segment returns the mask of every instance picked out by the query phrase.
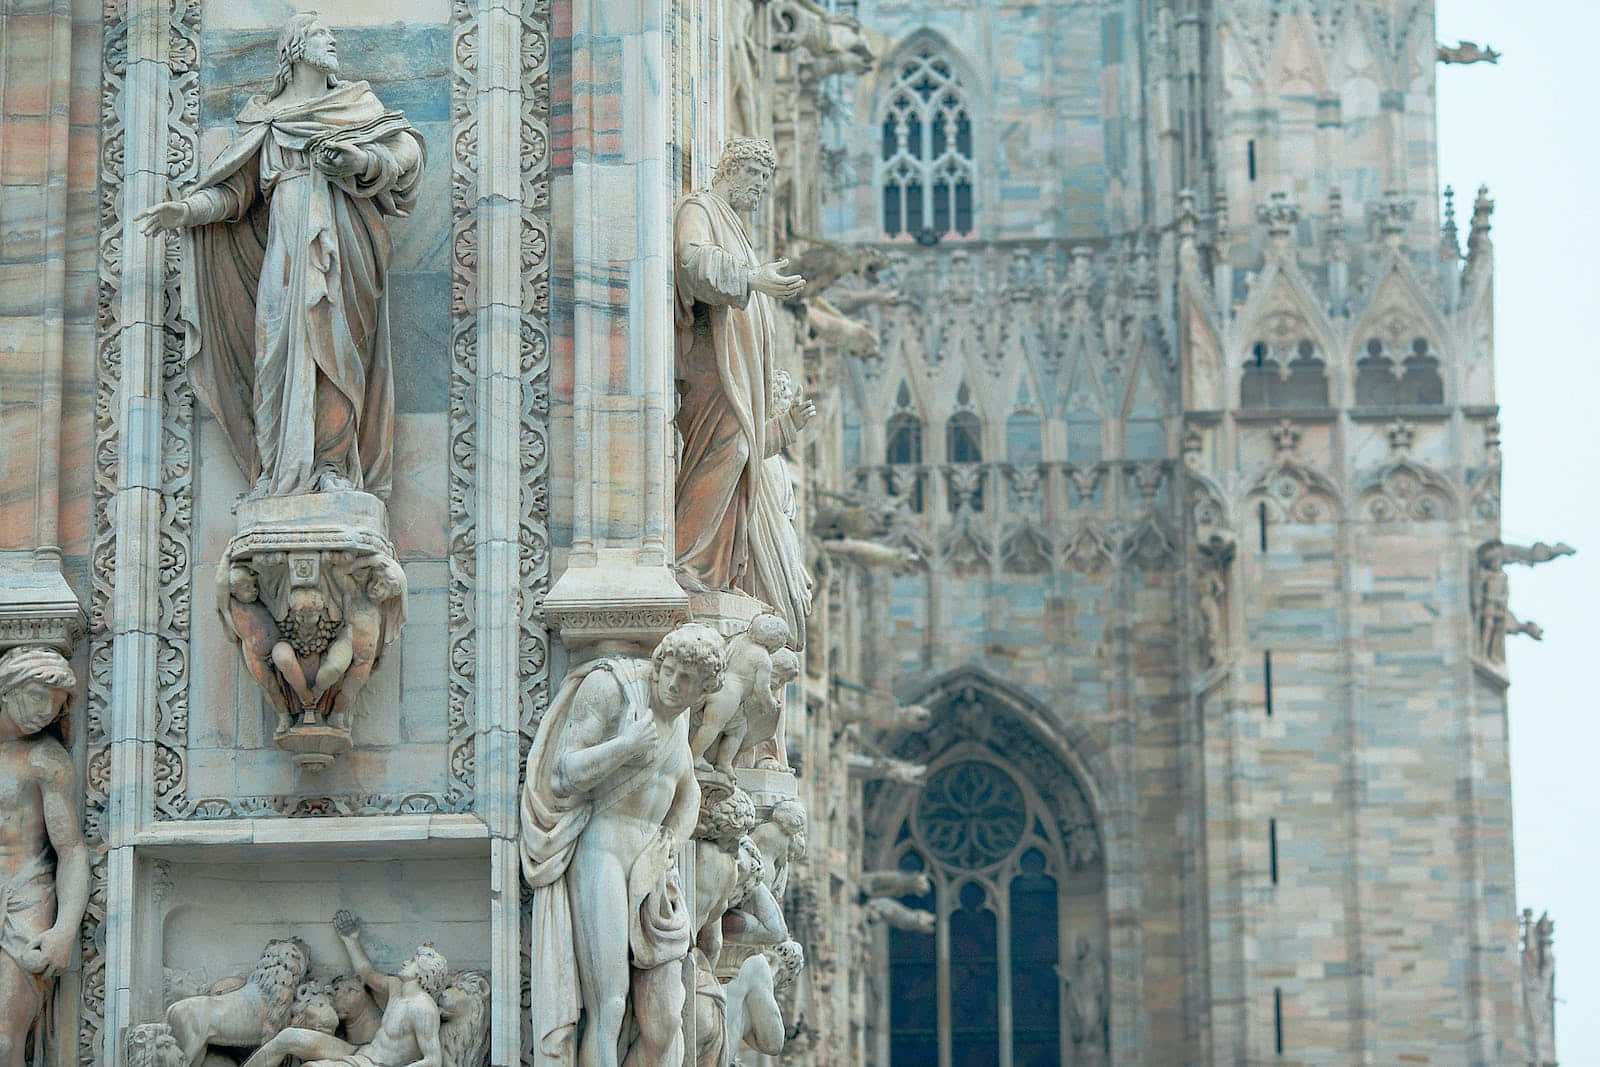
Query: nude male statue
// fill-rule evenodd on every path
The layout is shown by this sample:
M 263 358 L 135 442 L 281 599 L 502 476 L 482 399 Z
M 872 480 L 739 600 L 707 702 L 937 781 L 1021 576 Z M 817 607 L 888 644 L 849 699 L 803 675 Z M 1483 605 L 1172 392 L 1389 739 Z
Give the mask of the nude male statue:
M 450 974 L 446 959 L 430 945 L 421 945 L 395 976 L 376 971 L 360 944 L 360 920 L 345 910 L 335 915 L 334 927 L 357 973 L 384 1006 L 377 1033 L 369 1042 L 359 1047 L 324 1032 L 292 1027 L 284 1029 L 247 1059 L 242 1067 L 277 1067 L 290 1055 L 304 1061 L 304 1067 L 443 1067 L 440 1033 L 440 1012 L 436 1000 L 447 984 Z
M 681 624 L 660 642 L 650 659 L 628 655 L 602 657 L 571 670 L 540 726 L 529 755 L 520 813 L 523 875 L 533 890 L 532 945 L 536 1065 L 577 1063 L 589 1067 L 654 1067 L 682 1062 L 683 959 L 689 948 L 691 919 L 678 884 L 675 855 L 695 828 L 700 796 L 689 749 L 687 709 L 720 687 L 724 665 L 722 637 L 707 625 Z M 624 1021 L 632 1014 L 632 1043 L 623 1048 Z
M 77 811 L 78 783 L 71 756 L 60 739 L 44 731 L 64 713 L 77 682 L 64 656 L 45 647 L 17 647 L 0 655 L 0 1067 L 23 1067 L 29 1029 L 34 1029 L 35 1062 L 46 1063 L 44 1028 L 34 1024 L 44 1019 L 56 976 L 67 967 L 88 899 L 90 865 Z

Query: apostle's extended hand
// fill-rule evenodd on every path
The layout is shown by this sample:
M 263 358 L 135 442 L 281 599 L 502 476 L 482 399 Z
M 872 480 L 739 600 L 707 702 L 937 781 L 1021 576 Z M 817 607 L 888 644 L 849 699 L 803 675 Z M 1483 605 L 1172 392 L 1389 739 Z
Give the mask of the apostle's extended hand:
M 142 234 L 151 235 L 160 230 L 175 230 L 189 226 L 191 221 L 191 210 L 187 203 L 181 200 L 161 202 L 137 214 L 134 221 L 139 224 Z
M 779 300 L 789 300 L 798 297 L 804 290 L 806 282 L 802 276 L 783 273 L 790 266 L 790 259 L 783 258 L 754 268 L 751 274 L 750 284 L 753 289 Z
M 791 407 L 789 413 L 790 419 L 796 432 L 802 431 L 805 427 L 818 413 L 815 402 L 805 395 L 796 398 Z
M 331 178 L 346 178 L 365 170 L 367 163 L 367 155 L 361 148 L 351 145 L 342 145 L 335 143 L 330 143 L 321 147 L 316 156 L 316 167 Z

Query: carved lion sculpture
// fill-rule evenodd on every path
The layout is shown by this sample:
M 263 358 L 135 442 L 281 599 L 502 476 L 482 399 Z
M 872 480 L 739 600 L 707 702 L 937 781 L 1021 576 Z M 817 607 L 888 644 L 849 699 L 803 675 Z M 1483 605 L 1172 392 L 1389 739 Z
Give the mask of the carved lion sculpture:
M 453 975 L 437 1000 L 442 1020 L 439 1037 L 444 1067 L 483 1067 L 487 1063 L 489 1047 L 491 986 L 487 975 L 479 971 L 462 971 Z
M 185 1067 L 201 1067 L 209 1044 L 253 1049 L 274 1038 L 290 1021 L 297 989 L 304 978 L 310 961 L 307 948 L 298 938 L 269 940 L 256 967 L 238 988 L 225 993 L 190 997 L 172 1004 L 167 1011 L 167 1021 L 182 1050 Z

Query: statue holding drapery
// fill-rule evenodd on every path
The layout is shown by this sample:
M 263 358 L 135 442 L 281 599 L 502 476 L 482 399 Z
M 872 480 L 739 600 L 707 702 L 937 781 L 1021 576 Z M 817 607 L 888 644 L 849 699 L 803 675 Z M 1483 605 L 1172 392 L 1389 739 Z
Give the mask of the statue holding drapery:
M 250 486 L 249 499 L 358 489 L 383 498 L 390 490 L 394 415 L 386 282 L 391 251 L 384 218 L 406 216 L 414 204 L 425 158 L 424 142 L 402 113 L 384 108 L 365 81 L 341 81 L 334 37 L 319 15 L 304 13 L 291 16 L 278 37 L 278 74 L 270 92 L 251 98 L 237 120 L 238 136 L 183 198 L 157 204 L 136 216 L 146 234 L 170 228 L 185 232 L 183 290 L 189 376 L 196 393 L 218 420 Z
M 782 512 L 787 486 L 774 483 L 782 471 L 770 471 L 766 461 L 796 441 L 817 410 L 811 399 L 785 396 L 783 410 L 773 410 L 773 391 L 779 380 L 773 359 L 776 301 L 793 300 L 805 289 L 804 278 L 786 273 L 788 260 L 760 261 L 740 214 L 758 206 L 771 184 L 776 157 L 770 142 L 736 137 L 727 143 L 709 188 L 682 199 L 675 214 L 676 373 L 681 397 L 676 420 L 683 443 L 675 486 L 677 567 L 689 591 L 726 590 L 748 594 L 779 610 L 798 639 L 810 608 L 810 587 L 792 518 Z

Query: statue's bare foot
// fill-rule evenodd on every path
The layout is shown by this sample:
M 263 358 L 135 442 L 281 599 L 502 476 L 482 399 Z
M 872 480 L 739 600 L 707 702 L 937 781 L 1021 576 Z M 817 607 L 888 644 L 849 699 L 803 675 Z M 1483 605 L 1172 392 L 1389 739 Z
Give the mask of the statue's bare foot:
M 783 763 L 775 757 L 769 755 L 761 758 L 755 765 L 757 769 L 786 772 L 791 771 L 791 768 Z
M 280 712 L 277 718 L 277 722 L 274 733 L 274 740 L 280 739 L 290 731 L 293 725 L 293 717 L 286 712 Z
M 244 495 L 243 500 L 248 502 L 262 500 L 271 495 L 271 485 L 268 477 L 263 474 L 254 484 L 248 492 Z

